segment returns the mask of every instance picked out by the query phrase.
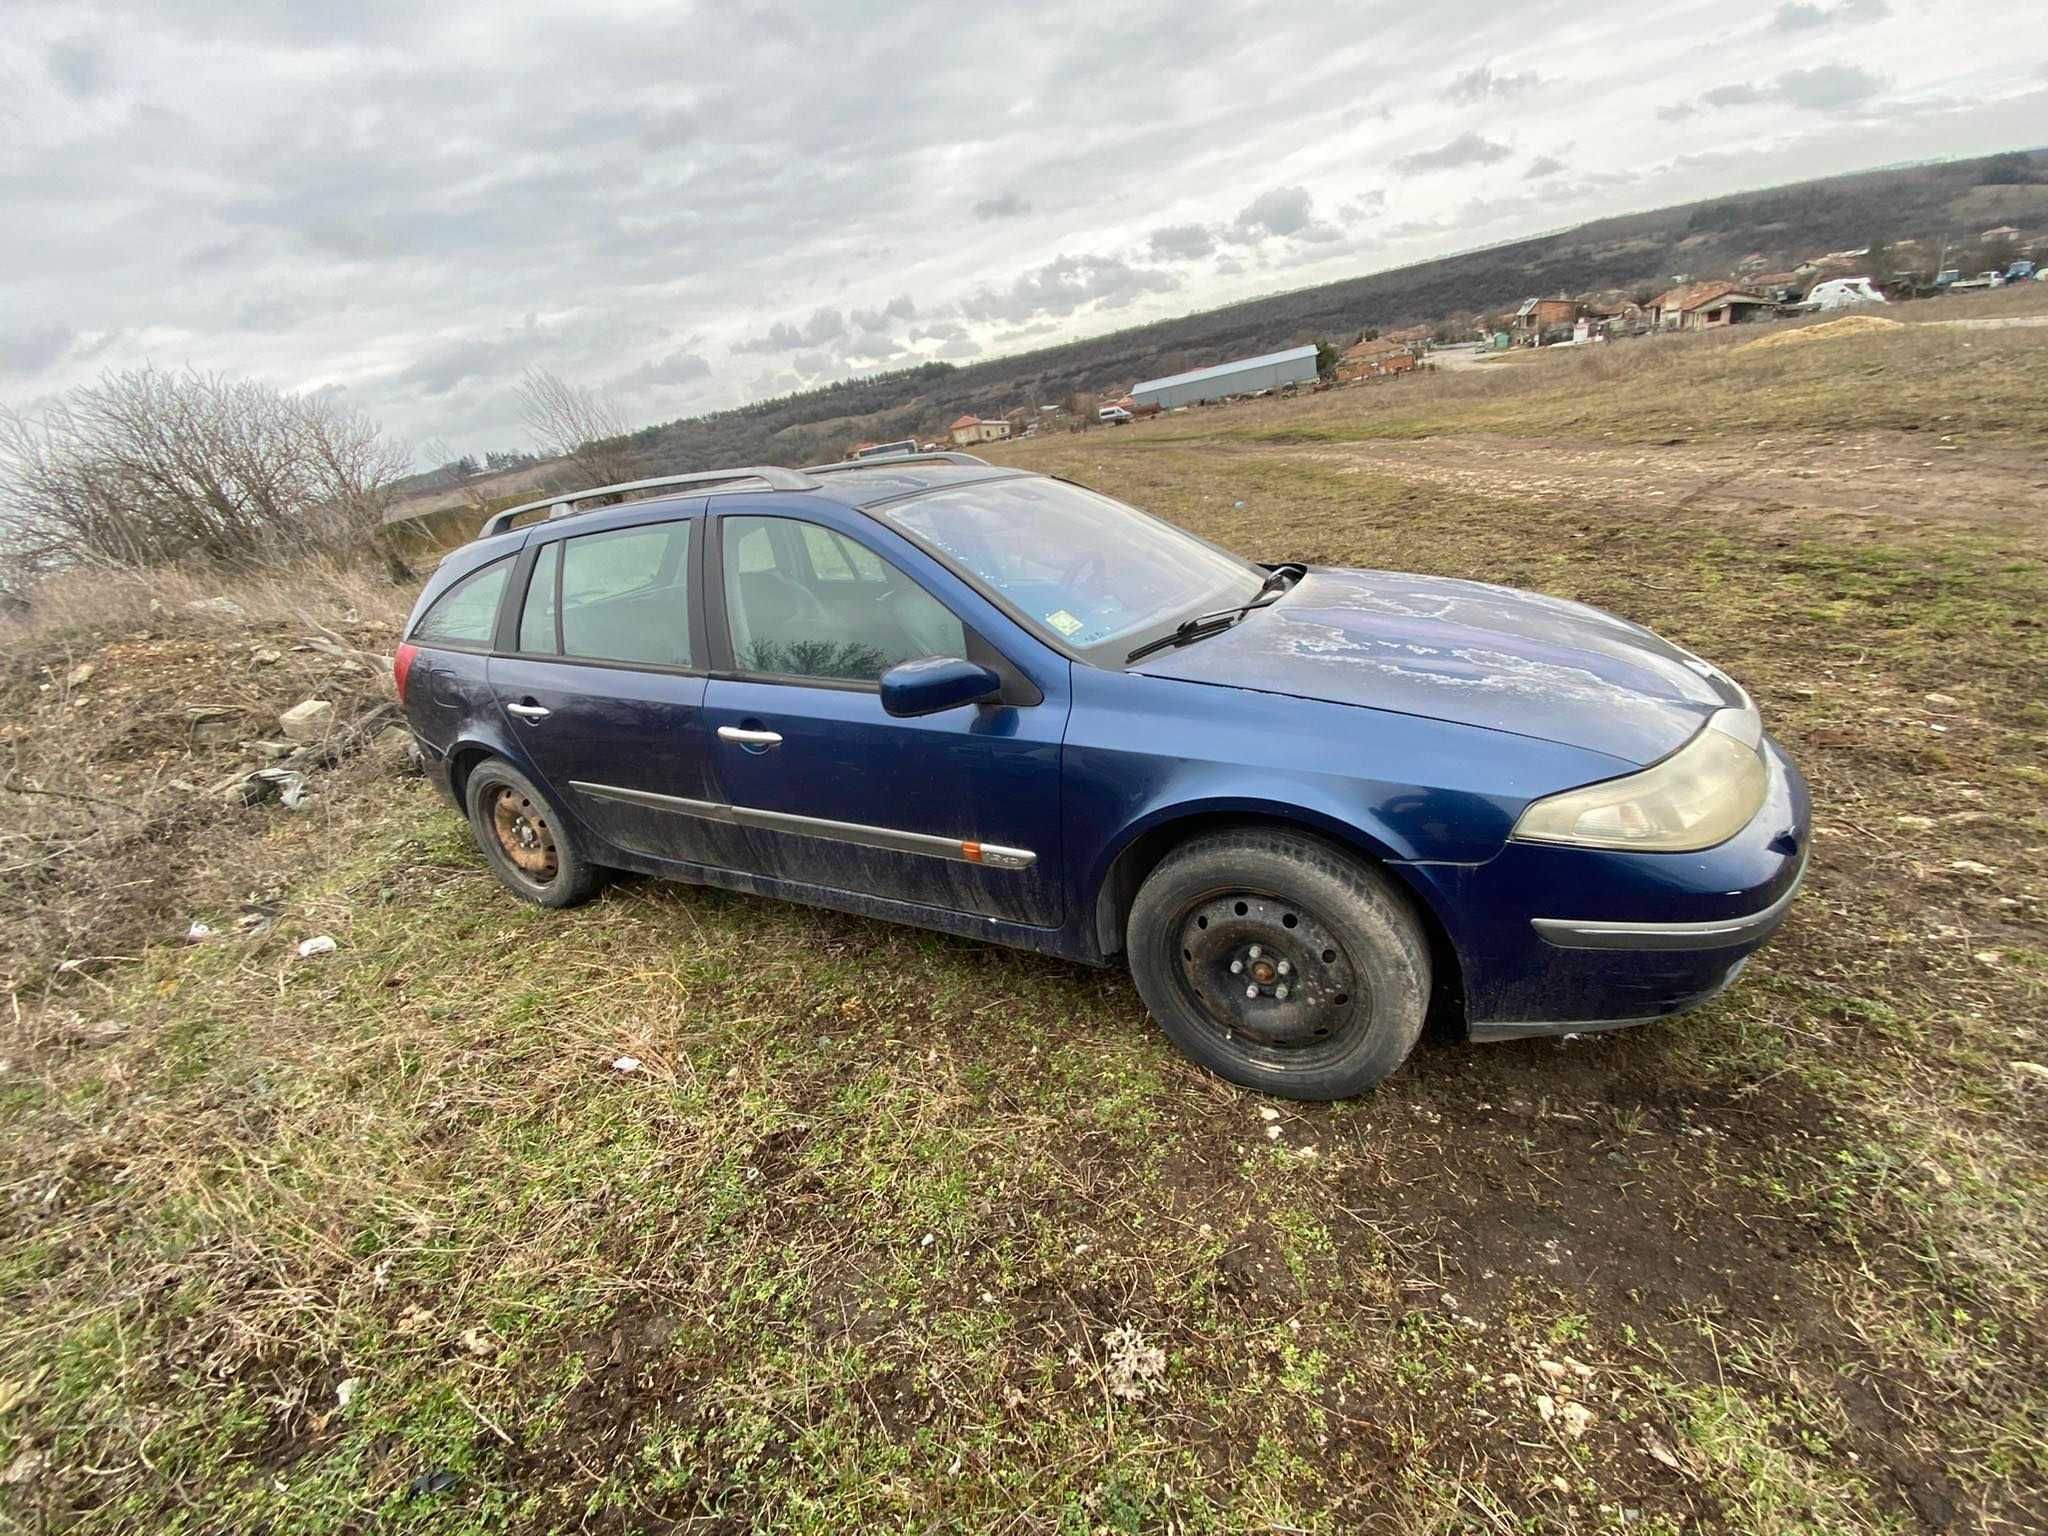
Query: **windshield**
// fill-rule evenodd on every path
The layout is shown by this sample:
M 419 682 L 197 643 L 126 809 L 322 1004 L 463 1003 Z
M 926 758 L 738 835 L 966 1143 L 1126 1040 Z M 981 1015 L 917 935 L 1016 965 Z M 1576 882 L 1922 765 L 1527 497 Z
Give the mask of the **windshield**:
M 1250 602 L 1258 594 L 1266 572 L 1117 501 L 1068 483 L 1037 477 L 1021 477 L 948 489 L 871 509 L 971 576 L 1031 625 L 1100 664 L 1119 664 L 1131 645 L 1165 633 L 1191 615 Z

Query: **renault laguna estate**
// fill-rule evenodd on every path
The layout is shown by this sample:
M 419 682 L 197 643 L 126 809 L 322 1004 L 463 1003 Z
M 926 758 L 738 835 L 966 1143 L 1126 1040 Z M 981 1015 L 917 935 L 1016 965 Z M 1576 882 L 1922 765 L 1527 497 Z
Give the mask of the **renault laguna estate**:
M 1222 1076 L 1276 1095 L 1325 1100 L 1366 1091 L 1402 1063 L 1433 1014 L 1475 1041 L 1608 1028 L 1669 1016 L 1715 995 L 1786 917 L 1809 852 L 1809 793 L 1743 689 L 1715 666 L 1637 625 L 1578 603 L 1464 580 L 1245 560 L 1122 503 L 1069 482 L 946 452 L 794 469 L 757 466 L 597 488 L 499 513 L 426 584 L 396 655 L 397 688 L 438 787 L 468 820 L 486 862 L 513 895 L 553 908 L 575 905 L 620 869 L 845 910 L 1098 964 L 1127 963 L 1150 1013 L 1182 1050 Z

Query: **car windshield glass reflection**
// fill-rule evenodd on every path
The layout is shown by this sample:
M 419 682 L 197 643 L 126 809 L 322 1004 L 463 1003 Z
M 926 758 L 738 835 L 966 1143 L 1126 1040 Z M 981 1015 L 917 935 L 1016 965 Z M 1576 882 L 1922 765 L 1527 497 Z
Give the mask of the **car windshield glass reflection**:
M 1122 641 L 1165 629 L 1192 614 L 1248 602 L 1258 594 L 1265 572 L 1119 502 L 1064 482 L 1022 477 L 934 493 L 878 509 L 888 518 L 1006 600 L 1035 626 L 1078 651 L 1113 650 L 1115 663 L 1123 657 Z

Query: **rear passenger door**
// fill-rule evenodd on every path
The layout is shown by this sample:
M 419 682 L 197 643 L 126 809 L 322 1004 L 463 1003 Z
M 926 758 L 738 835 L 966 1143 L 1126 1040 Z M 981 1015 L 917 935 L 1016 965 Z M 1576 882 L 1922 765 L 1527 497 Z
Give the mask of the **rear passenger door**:
M 690 517 L 577 534 L 543 530 L 522 561 L 523 597 L 509 615 L 488 675 L 510 728 L 556 795 L 602 839 L 634 854 L 728 869 L 745 868 L 747 848 L 743 834 L 729 823 L 711 768 L 709 734 L 703 710 L 706 686 L 704 622 L 696 595 L 702 579 L 702 519 Z
M 754 515 L 735 496 L 718 498 L 714 540 L 723 562 L 707 573 L 706 592 L 717 671 L 706 695 L 719 777 L 762 871 L 794 882 L 1037 926 L 1056 926 L 1061 919 L 1060 753 L 1065 702 L 1048 703 L 1028 681 L 1009 703 L 963 706 L 914 720 L 891 717 L 882 709 L 877 680 L 891 665 L 928 656 L 961 656 L 1005 672 L 1009 664 L 938 599 L 853 531 L 865 520 L 849 512 L 842 527 L 766 509 Z

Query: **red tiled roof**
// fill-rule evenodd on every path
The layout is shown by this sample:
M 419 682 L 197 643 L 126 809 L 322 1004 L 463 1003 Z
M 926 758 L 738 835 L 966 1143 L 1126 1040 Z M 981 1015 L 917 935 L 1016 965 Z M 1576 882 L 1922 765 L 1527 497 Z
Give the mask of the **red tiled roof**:
M 1688 313 L 1724 296 L 1732 295 L 1758 302 L 1769 302 L 1760 295 L 1753 293 L 1741 284 L 1726 280 L 1712 280 L 1695 283 L 1667 291 L 1654 301 L 1654 306 L 1660 310 Z

